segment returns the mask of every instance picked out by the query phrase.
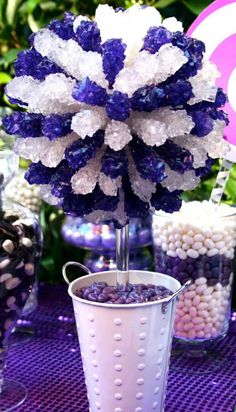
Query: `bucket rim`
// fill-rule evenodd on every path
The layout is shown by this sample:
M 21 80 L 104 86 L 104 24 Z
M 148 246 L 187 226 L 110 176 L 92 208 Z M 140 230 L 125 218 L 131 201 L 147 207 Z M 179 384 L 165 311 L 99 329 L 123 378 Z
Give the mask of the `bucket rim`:
M 105 308 L 120 309 L 131 309 L 156 305 L 159 304 L 161 305 L 167 303 L 165 304 L 173 303 L 177 297 L 170 301 L 171 298 L 176 291 L 181 287 L 181 283 L 175 278 L 168 275 L 157 272 L 140 270 L 129 270 L 129 273 L 143 273 L 148 274 L 157 275 L 164 279 L 168 279 L 167 278 L 176 283 L 176 290 L 172 291 L 172 295 L 162 299 L 155 301 L 136 303 L 123 304 L 95 302 L 83 299 L 75 295 L 72 290 L 76 283 L 82 279 L 95 278 L 99 275 L 109 276 L 109 273 L 116 273 L 116 269 L 112 271 L 106 271 L 88 274 L 89 275 L 82 276 L 76 279 L 70 283 L 68 289 L 68 293 L 73 300 L 83 304 Z

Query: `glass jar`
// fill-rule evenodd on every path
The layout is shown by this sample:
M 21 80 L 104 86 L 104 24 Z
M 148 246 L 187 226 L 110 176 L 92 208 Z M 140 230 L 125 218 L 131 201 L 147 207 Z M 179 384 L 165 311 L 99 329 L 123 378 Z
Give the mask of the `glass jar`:
M 116 232 L 113 225 L 108 223 L 104 224 L 95 224 L 87 222 L 85 219 L 67 216 L 62 227 L 62 235 L 65 241 L 76 247 L 87 250 L 85 257 L 84 263 L 92 272 L 96 272 L 114 270 L 116 267 Z M 139 270 L 151 270 L 153 267 L 153 261 L 151 253 L 147 247 L 152 244 L 151 229 L 151 223 L 150 218 L 143 220 L 136 218 L 130 220 L 129 229 L 129 243 L 130 247 L 129 262 L 129 268 Z
M 85 219 L 77 217 L 67 216 L 62 227 L 62 235 L 65 241 L 73 245 L 73 246 L 89 250 L 103 251 L 106 250 L 115 252 L 116 248 L 116 233 L 113 225 L 108 223 L 106 224 L 95 224 L 87 222 Z M 150 217 L 144 220 L 136 218 L 130 220 L 129 229 L 129 241 L 130 249 L 134 249 L 149 246 L 152 242 Z
M 39 196 L 39 185 L 30 185 L 24 178 L 25 170 L 21 169 L 18 169 L 15 175 L 5 187 L 5 197 L 8 199 L 20 204 L 28 209 L 35 214 L 37 219 L 39 214 L 42 201 Z M 38 291 L 39 287 L 38 276 L 37 276 L 31 292 L 29 297 L 23 309 L 22 316 L 27 316 L 35 310 L 36 310 L 38 303 Z M 20 319 L 18 322 L 21 330 L 23 330 Z M 32 331 L 31 328 L 27 334 L 32 335 Z M 18 334 L 19 337 L 19 331 Z
M 181 296 L 177 306 L 174 336 L 182 340 L 197 344 L 222 339 L 228 331 L 231 303 L 231 294 L 233 278 L 234 255 L 236 242 L 236 211 L 234 207 L 227 205 L 216 206 L 209 202 L 191 202 L 183 205 L 181 210 L 171 215 L 160 213 L 153 216 L 152 228 L 156 271 L 173 276 L 183 284 L 186 280 L 191 279 L 192 283 L 186 292 Z
M 90 250 L 86 253 L 84 261 L 85 266 L 93 273 L 114 270 L 116 269 L 116 256 L 115 251 L 110 251 L 99 252 Z M 135 248 L 137 249 L 130 250 L 129 259 L 129 270 L 151 270 L 153 265 L 153 259 L 152 255 L 147 248 L 139 248 L 141 249 Z
M 40 213 L 40 209 L 42 204 L 42 201 L 39 196 L 39 191 L 40 189 L 38 185 L 31 185 L 24 179 L 25 170 L 19 168 L 16 173 L 16 174 L 10 182 L 5 189 L 5 196 L 11 200 L 15 201 L 15 202 L 19 203 L 29 209 L 37 215 Z
M 42 233 L 37 219 L 29 210 L 21 205 L 6 198 L 4 194 L 4 187 L 13 176 L 18 164 L 18 157 L 10 150 L 1 150 L 0 153 L 0 314 L 0 352 L 11 332 L 25 305 L 35 283 L 37 269 L 42 247 Z

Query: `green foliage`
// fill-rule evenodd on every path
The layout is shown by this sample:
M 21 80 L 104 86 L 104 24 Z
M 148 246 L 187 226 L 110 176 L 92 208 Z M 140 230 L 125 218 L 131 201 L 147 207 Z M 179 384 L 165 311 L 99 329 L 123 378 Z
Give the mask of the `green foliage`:
M 187 0 L 183 0 L 183 3 L 191 12 L 197 16 L 197 15 L 201 13 L 201 11 L 207 7 L 211 2 L 212 1 L 205 0 L 191 1 Z
M 0 84 L 6 84 L 12 79 L 11 75 L 8 75 L 10 74 L 4 72 L 0 72 Z

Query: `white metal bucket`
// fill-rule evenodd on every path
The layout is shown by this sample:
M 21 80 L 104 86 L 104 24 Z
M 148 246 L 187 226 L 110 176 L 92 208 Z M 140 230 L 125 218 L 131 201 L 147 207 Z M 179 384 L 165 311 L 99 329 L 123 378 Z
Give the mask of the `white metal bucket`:
M 91 302 L 78 298 L 73 292 L 96 281 L 105 281 L 110 285 L 116 285 L 116 271 L 102 272 L 81 277 L 70 284 L 68 293 L 72 297 L 87 389 L 90 408 L 90 412 L 162 412 L 164 408 L 165 392 L 172 339 L 173 325 L 176 302 L 176 297 L 179 292 L 180 284 L 176 279 L 166 275 L 145 271 L 130 271 L 129 272 L 129 282 L 162 285 L 173 291 L 174 296 L 158 301 L 136 304 L 111 304 Z

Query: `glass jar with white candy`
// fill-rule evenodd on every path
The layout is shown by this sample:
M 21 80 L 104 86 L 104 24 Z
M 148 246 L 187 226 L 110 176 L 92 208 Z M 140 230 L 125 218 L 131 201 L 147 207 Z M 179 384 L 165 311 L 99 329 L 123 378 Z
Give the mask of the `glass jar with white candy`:
M 211 203 L 205 202 L 190 202 L 183 205 L 180 211 L 169 215 L 162 213 L 153 216 L 153 237 L 155 257 L 155 265 L 156 271 L 173 276 L 182 283 L 191 278 L 192 283 L 186 292 L 181 296 L 177 306 L 177 311 L 175 321 L 175 337 L 188 342 L 201 343 L 222 339 L 228 331 L 233 271 L 234 256 L 236 241 L 236 208 L 223 204 L 218 207 Z

